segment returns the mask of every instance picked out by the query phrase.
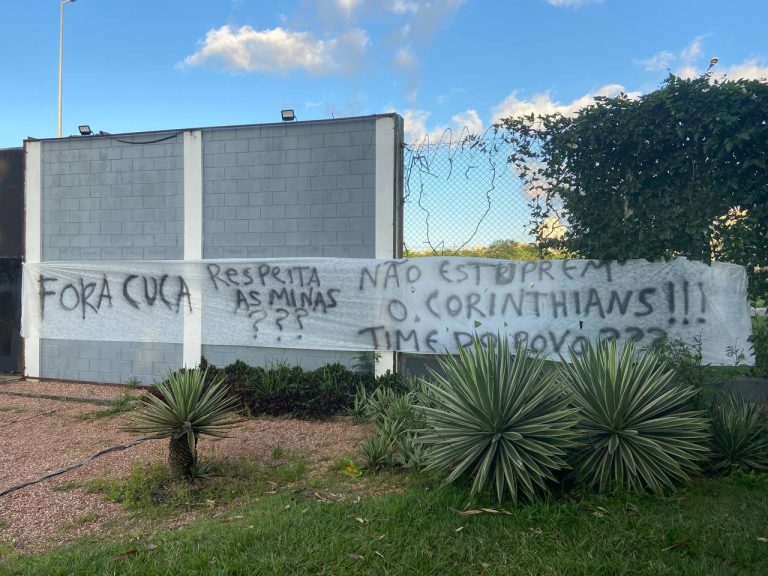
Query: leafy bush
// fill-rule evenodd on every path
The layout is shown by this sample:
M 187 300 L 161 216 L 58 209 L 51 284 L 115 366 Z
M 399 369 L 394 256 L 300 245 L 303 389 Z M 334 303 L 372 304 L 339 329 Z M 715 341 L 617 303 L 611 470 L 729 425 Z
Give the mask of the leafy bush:
M 589 346 L 583 356 L 574 358 L 572 364 L 562 363 L 562 371 L 573 393 L 573 402 L 579 413 L 583 443 L 574 453 L 575 466 L 578 476 L 588 484 L 602 490 L 616 487 L 631 490 L 649 489 L 656 492 L 688 479 L 689 474 L 699 471 L 698 463 L 706 452 L 707 422 L 702 413 L 691 409 L 691 402 L 697 392 L 695 387 L 672 384 L 673 374 L 653 351 L 648 350 L 636 357 L 634 343 L 627 343 L 619 354 L 616 341 Z
M 768 317 L 764 316 L 756 316 L 752 318 L 752 335 L 750 338 L 750 346 L 755 358 L 755 366 L 752 374 L 758 377 L 768 377 Z
M 716 396 L 710 405 L 708 414 L 711 420 L 711 446 L 712 450 L 711 467 L 715 470 L 726 471 L 736 467 L 746 470 L 761 470 L 768 469 L 768 433 L 765 419 L 761 416 L 760 407 L 757 403 L 747 401 L 737 393 L 729 393 Z
M 142 397 L 142 404 L 126 428 L 130 432 L 149 434 L 161 438 L 170 438 L 169 453 L 169 465 L 172 473 L 193 479 L 204 474 L 204 468 L 198 463 L 197 444 L 200 435 L 223 437 L 227 430 L 237 425 L 239 420 L 233 412 L 237 406 L 236 400 L 228 395 L 220 377 L 207 384 L 207 371 L 195 370 L 180 370 L 169 373 L 165 381 L 156 384 L 157 394 L 148 394 Z
M 546 371 L 544 361 L 529 355 L 525 347 L 519 343 L 513 358 L 506 339 L 499 338 L 496 343 L 484 347 L 476 335 L 470 348 L 460 350 L 458 359 L 448 355 L 440 360 L 442 374 L 433 371 L 432 381 L 422 381 L 427 398 L 423 407 L 427 430 L 417 441 L 429 445 L 426 468 L 450 472 L 446 481 L 451 482 L 465 475 L 472 477 L 472 495 L 492 485 L 500 502 L 507 490 L 515 501 L 521 496 L 529 500 L 536 499 L 537 493 L 548 491 L 547 481 L 556 481 L 553 472 L 566 467 L 565 450 L 573 445 L 576 410 L 568 406 L 569 400 L 554 371 Z
M 408 380 L 401 374 L 387 370 L 385 373 L 374 378 L 371 389 L 383 388 L 392 390 L 395 392 L 403 394 L 408 392 L 411 390 L 411 386 Z
M 353 405 L 362 419 L 374 425 L 374 435 L 363 442 L 362 452 L 366 467 L 373 469 L 400 466 L 405 468 L 420 469 L 424 463 L 424 447 L 416 441 L 419 432 L 424 426 L 423 416 L 415 391 L 401 393 L 382 385 L 371 393 L 361 390 L 355 399 Z
M 705 379 L 706 367 L 702 366 L 703 355 L 702 350 L 703 344 L 701 338 L 697 336 L 687 341 L 680 339 L 669 339 L 665 334 L 655 339 L 650 346 L 650 350 L 657 355 L 658 359 L 668 365 L 673 371 L 673 382 L 687 386 L 701 386 Z
M 366 468 L 372 470 L 376 470 L 394 465 L 394 461 L 391 440 L 384 435 L 378 433 L 363 440 L 361 447 L 361 451 Z
M 210 365 L 204 359 L 200 367 L 208 371 L 208 379 L 222 377 L 230 394 L 238 399 L 240 405 L 251 413 L 278 416 L 289 415 L 300 418 L 327 418 L 353 408 L 354 399 L 359 390 L 369 391 L 379 388 L 403 390 L 408 387 L 402 376 L 388 372 L 376 378 L 372 373 L 355 372 L 338 363 L 329 364 L 309 372 L 297 366 L 291 366 L 283 362 L 267 367 L 253 367 L 239 360 L 222 369 Z
M 752 80 L 717 80 L 708 73 L 695 78 L 668 77 L 659 89 L 635 99 L 624 94 L 602 99 L 570 116 L 559 113 L 502 119 L 503 138 L 511 147 L 510 162 L 528 186 L 541 193 L 534 201 L 533 220 L 538 243 L 578 254 L 583 258 L 622 261 L 635 258 L 657 260 L 683 254 L 695 260 L 730 262 L 745 266 L 751 298 L 768 298 L 768 142 L 768 131 L 762 123 L 768 114 L 768 83 Z M 547 224 L 567 213 L 565 235 L 554 234 Z

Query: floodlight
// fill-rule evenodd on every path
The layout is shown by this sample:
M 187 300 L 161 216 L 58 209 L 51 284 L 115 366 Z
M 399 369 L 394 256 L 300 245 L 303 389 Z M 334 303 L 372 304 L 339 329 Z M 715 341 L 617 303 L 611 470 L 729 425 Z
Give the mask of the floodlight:
M 284 109 L 286 110 L 281 110 L 281 114 L 282 120 L 286 122 L 295 120 L 296 118 L 295 113 L 293 109 Z
M 89 136 L 93 135 L 93 133 L 89 125 L 79 125 L 78 128 L 81 136 Z

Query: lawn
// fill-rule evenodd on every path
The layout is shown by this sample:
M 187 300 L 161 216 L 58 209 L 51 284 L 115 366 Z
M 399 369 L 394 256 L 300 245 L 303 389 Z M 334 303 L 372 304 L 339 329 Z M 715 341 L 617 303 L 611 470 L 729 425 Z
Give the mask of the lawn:
M 495 508 L 491 500 L 468 503 L 466 486 L 442 488 L 435 480 L 387 474 L 352 479 L 340 476 L 338 467 L 318 478 L 291 464 L 291 483 L 286 485 L 286 466 L 273 468 L 279 490 L 269 490 L 270 480 L 263 476 L 245 497 L 234 500 L 240 504 L 218 509 L 179 529 L 148 529 L 139 537 L 132 533 L 111 541 L 79 541 L 72 545 L 32 556 L 14 556 L 0 563 L 0 574 L 340 574 L 582 574 L 586 575 L 653 574 L 768 574 L 768 475 L 737 475 L 721 478 L 701 479 L 669 496 L 561 496 L 544 503 Z M 134 505 L 134 516 L 156 515 L 149 506 Z M 322 496 L 343 493 L 340 499 Z M 199 498 L 216 497 L 214 491 Z

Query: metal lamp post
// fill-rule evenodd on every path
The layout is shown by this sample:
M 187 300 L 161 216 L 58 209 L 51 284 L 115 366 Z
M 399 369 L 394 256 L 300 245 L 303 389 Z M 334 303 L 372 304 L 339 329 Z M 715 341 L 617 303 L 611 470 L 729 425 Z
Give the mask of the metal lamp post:
M 64 6 L 77 0 L 64 0 L 60 2 L 60 31 L 59 54 L 58 83 L 58 124 L 57 137 L 62 137 L 62 75 L 63 53 L 63 28 Z

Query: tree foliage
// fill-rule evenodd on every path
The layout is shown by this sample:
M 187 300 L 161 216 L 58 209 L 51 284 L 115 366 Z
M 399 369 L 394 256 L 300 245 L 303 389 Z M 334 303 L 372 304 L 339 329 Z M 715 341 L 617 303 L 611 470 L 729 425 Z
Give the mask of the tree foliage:
M 509 159 L 528 187 L 539 195 L 533 206 L 539 241 L 549 247 L 570 251 L 587 258 L 627 260 L 633 258 L 659 259 L 682 255 L 702 261 L 718 260 L 743 264 L 748 270 L 752 298 L 765 298 L 768 288 L 768 84 L 757 81 L 714 80 L 709 74 L 689 80 L 670 75 L 659 89 L 634 100 L 625 95 L 599 99 L 570 118 L 558 114 L 503 119 L 500 129 L 516 149 Z M 565 220 L 568 230 L 562 237 L 547 237 L 545 225 L 555 216 Z
M 487 258 L 509 260 L 535 260 L 540 258 L 541 254 L 535 245 L 528 243 L 519 242 L 514 240 L 496 240 L 487 246 L 479 246 L 464 248 L 458 251 L 452 250 L 437 251 L 433 250 L 416 251 L 410 250 L 405 250 L 405 257 L 452 256 Z

